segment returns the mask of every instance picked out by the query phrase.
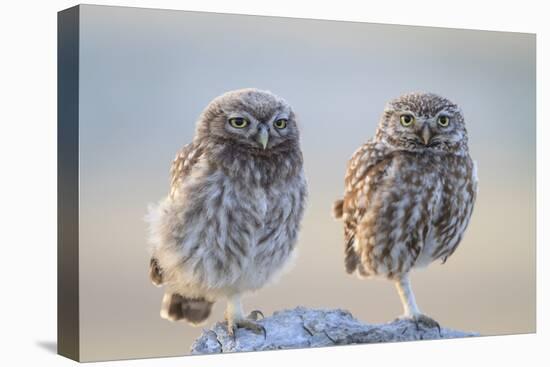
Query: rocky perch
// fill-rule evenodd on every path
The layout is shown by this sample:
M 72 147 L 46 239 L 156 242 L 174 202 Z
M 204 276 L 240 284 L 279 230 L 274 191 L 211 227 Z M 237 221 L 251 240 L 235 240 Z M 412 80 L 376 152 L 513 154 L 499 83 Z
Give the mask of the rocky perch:
M 201 354 L 254 351 L 314 347 L 353 344 L 455 338 L 463 337 L 478 336 L 478 333 L 458 331 L 444 328 L 439 329 L 426 327 L 408 320 L 397 320 L 384 324 L 368 324 L 358 321 L 347 311 L 338 309 L 334 310 L 312 309 L 298 307 L 294 309 L 279 311 L 268 317 L 259 321 L 266 331 L 266 337 L 246 329 L 238 329 L 234 337 L 229 335 L 225 323 L 219 321 L 210 330 L 204 330 L 203 334 L 195 341 L 191 348 L 191 354 Z

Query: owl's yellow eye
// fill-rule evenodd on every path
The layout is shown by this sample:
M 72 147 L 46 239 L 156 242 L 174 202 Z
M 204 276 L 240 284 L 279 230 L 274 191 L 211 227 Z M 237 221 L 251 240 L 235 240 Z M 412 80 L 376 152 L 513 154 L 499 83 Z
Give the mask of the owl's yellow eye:
M 248 120 L 244 118 L 240 117 L 229 118 L 229 122 L 231 125 L 232 126 L 236 128 L 243 128 L 247 126 L 248 124 Z
M 438 119 L 438 124 L 443 127 L 447 127 L 449 124 L 450 119 L 449 118 L 448 116 L 439 116 Z
M 401 114 L 400 120 L 401 124 L 406 127 L 411 126 L 415 121 L 415 117 L 409 114 L 403 114 L 402 116 Z
M 286 119 L 279 119 L 274 122 L 274 126 L 279 129 L 283 129 L 286 128 L 288 120 Z

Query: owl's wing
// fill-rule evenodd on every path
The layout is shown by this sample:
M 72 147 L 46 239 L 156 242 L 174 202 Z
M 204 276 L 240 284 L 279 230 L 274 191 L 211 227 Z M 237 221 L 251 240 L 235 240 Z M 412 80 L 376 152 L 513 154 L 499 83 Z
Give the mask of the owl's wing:
M 177 154 L 171 165 L 170 174 L 171 178 L 170 183 L 170 197 L 173 199 L 179 186 L 185 177 L 189 175 L 194 165 L 202 154 L 200 147 L 196 147 L 193 143 L 184 146 Z M 149 272 L 149 276 L 153 284 L 157 286 L 161 286 L 164 283 L 163 270 L 159 264 L 157 259 L 153 256 L 150 260 Z
M 345 194 L 343 199 L 336 202 L 334 206 L 334 213 L 337 218 L 343 218 L 344 222 L 345 254 L 345 265 L 347 273 L 351 273 L 357 269 L 360 259 L 353 246 L 355 239 L 357 229 L 357 225 L 365 214 L 370 198 L 375 190 L 383 173 L 391 162 L 392 156 L 383 153 L 376 145 L 376 143 L 371 141 L 366 143 L 357 150 L 348 162 L 345 180 Z
M 198 160 L 202 154 L 202 149 L 194 144 L 191 143 L 184 146 L 177 154 L 172 163 L 170 171 L 171 178 L 170 183 L 170 197 L 173 198 L 179 186 L 184 178 L 189 175 L 193 167 Z

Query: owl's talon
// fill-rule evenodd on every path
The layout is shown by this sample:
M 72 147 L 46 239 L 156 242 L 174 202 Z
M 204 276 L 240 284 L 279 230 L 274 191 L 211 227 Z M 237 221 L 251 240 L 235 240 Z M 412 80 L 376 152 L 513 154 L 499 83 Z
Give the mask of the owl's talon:
M 263 320 L 265 317 L 263 313 L 259 310 L 255 310 L 251 311 L 247 317 L 247 318 L 251 320 L 256 321 L 258 320 L 258 316 L 262 316 L 261 317 Z
M 438 334 L 441 335 L 441 328 L 438 322 L 431 318 L 425 315 L 421 314 L 407 318 L 409 319 L 415 324 L 417 331 L 420 330 L 420 325 L 423 325 L 424 327 L 431 328 L 437 328 L 438 330 Z
M 236 332 L 238 328 L 244 328 L 249 330 L 256 334 L 262 334 L 266 340 L 267 334 L 266 330 L 264 326 L 254 321 L 245 319 L 243 320 L 234 321 L 233 325 L 229 326 L 228 324 L 228 334 L 236 340 Z
M 236 333 L 237 327 L 235 325 L 229 326 L 229 324 L 227 328 L 229 336 L 235 341 L 236 339 Z

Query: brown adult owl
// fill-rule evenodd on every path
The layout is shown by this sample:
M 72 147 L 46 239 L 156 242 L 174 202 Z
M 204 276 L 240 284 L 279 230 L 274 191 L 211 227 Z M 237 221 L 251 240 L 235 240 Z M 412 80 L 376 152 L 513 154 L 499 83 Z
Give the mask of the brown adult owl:
M 424 267 L 436 260 L 446 261 L 455 251 L 463 236 L 471 216 L 477 192 L 476 166 L 469 155 L 468 138 L 463 115 L 459 107 L 447 99 L 432 93 L 409 93 L 391 101 L 387 104 L 374 137 L 355 152 L 348 163 L 345 179 L 345 192 L 343 200 L 336 201 L 333 209 L 335 217 L 343 219 L 345 240 L 345 267 L 348 273 L 354 273 L 365 278 L 379 276 L 394 280 L 404 308 L 404 317 L 433 326 L 440 327 L 434 320 L 422 314 L 417 306 L 408 275 L 415 268 Z
M 286 101 L 270 92 L 254 89 L 243 89 L 226 93 L 212 100 L 198 119 L 195 138 L 178 153 L 172 165 L 170 194 L 156 207 L 151 208 L 149 218 L 152 247 L 151 251 L 150 276 L 154 284 L 166 287 L 161 309 L 161 316 L 172 321 L 183 320 L 199 325 L 209 317 L 213 303 L 220 299 L 227 299 L 226 317 L 229 332 L 233 334 L 240 326 L 255 331 L 265 331 L 256 320 L 259 311 L 254 311 L 248 316 L 244 316 L 241 304 L 241 295 L 264 287 L 287 264 L 294 250 L 307 194 L 298 129 L 294 112 Z

